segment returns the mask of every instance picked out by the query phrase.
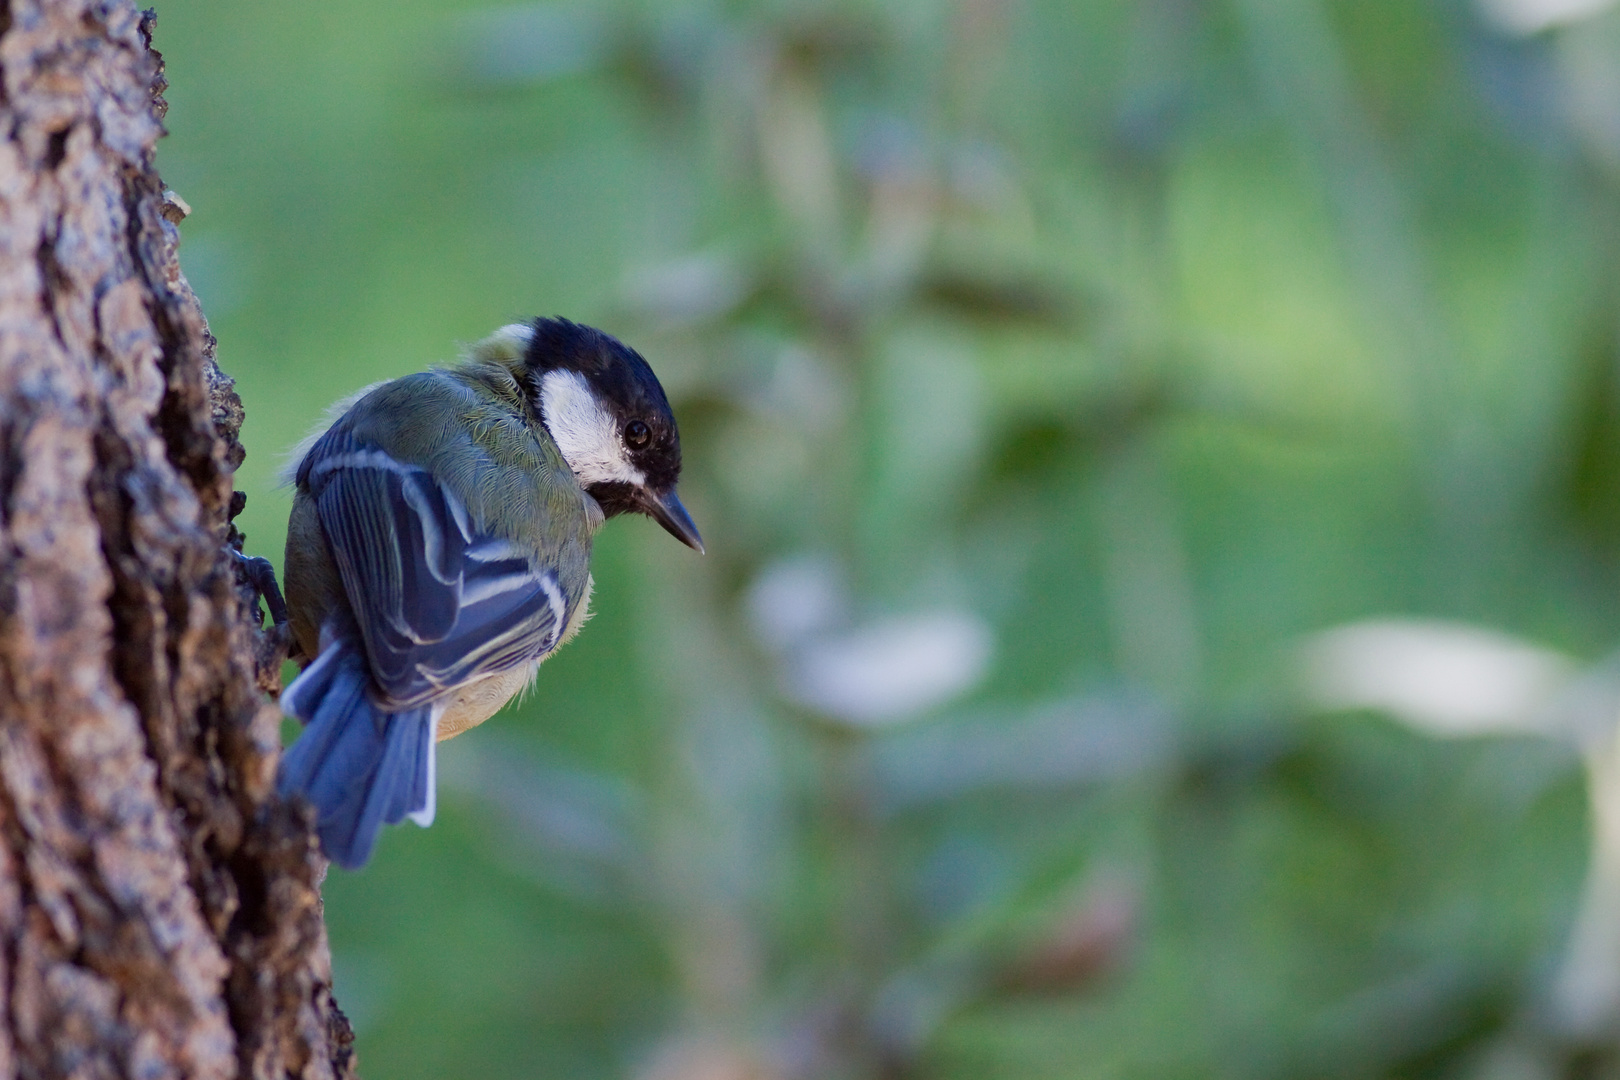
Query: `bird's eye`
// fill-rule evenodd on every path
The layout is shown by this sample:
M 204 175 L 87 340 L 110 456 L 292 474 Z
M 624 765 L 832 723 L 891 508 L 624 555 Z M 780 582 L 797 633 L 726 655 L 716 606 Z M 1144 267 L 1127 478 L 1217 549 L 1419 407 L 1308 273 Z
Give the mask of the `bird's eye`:
M 650 442 L 651 433 L 647 424 L 639 420 L 633 420 L 624 427 L 624 438 L 627 445 L 633 449 L 642 449 Z

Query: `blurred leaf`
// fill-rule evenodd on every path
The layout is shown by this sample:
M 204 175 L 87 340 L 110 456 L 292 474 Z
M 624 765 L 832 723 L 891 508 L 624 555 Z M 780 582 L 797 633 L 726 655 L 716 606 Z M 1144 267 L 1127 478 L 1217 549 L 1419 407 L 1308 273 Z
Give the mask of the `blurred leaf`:
M 1593 320 L 1593 326 L 1582 344 L 1572 426 L 1573 448 L 1564 493 L 1579 528 L 1596 548 L 1611 554 L 1620 535 L 1620 319 L 1605 305 Z

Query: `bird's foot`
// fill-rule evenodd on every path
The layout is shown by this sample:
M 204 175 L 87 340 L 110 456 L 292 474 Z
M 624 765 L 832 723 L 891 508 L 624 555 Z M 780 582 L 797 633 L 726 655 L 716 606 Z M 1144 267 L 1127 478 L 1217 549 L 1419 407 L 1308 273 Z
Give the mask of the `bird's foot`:
M 287 606 L 277 580 L 273 564 L 264 557 L 248 556 L 233 548 L 227 547 L 227 551 L 234 559 L 238 580 L 262 599 L 268 609 L 274 626 L 279 627 L 288 623 L 289 617 Z

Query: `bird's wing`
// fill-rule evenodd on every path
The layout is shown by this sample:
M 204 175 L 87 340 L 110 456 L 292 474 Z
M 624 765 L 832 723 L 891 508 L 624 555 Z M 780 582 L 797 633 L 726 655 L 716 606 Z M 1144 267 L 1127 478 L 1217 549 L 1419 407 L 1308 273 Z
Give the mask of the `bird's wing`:
M 299 473 L 313 500 L 363 640 L 373 677 L 385 698 L 377 703 L 390 712 L 419 706 L 472 679 L 533 662 L 555 646 L 566 620 L 566 602 L 554 568 L 537 566 L 519 546 L 475 529 L 459 499 L 424 469 L 401 462 L 381 450 L 361 445 L 349 434 L 333 432 L 316 444 Z

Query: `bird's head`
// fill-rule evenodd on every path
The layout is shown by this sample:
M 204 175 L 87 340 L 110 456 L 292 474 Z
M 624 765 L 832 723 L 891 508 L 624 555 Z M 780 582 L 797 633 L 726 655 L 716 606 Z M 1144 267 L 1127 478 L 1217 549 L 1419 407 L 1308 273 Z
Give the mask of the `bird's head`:
M 638 353 L 604 332 L 559 318 L 540 318 L 533 323 L 524 358 L 535 410 L 584 490 L 598 501 L 607 516 L 637 511 L 654 519 L 675 537 L 701 553 L 704 549 L 698 530 L 675 492 L 681 465 L 681 451 L 677 426 L 664 392 L 648 363 Z

